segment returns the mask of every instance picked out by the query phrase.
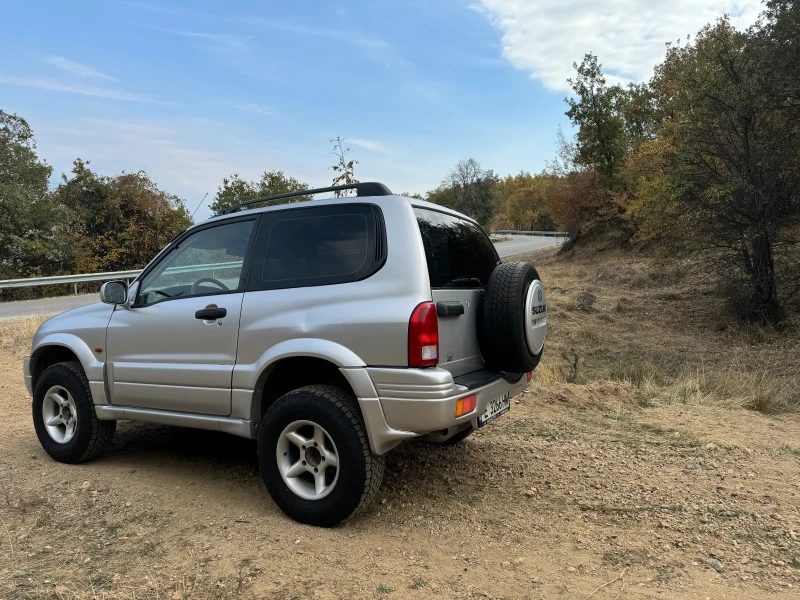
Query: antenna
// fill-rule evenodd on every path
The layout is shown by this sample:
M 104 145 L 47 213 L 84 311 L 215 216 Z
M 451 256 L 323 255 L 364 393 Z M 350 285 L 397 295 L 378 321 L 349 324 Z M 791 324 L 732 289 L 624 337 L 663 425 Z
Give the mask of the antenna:
M 208 195 L 208 191 L 195 209 L 191 216 L 192 220 L 193 219 L 196 212 L 203 203 Z

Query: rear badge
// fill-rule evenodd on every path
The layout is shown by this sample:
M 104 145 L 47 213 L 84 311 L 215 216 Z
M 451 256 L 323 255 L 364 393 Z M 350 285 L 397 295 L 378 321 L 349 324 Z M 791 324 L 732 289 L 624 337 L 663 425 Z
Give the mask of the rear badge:
M 446 359 L 446 362 L 450 362 L 453 361 L 454 356 L 452 352 L 453 351 L 448 351 Z

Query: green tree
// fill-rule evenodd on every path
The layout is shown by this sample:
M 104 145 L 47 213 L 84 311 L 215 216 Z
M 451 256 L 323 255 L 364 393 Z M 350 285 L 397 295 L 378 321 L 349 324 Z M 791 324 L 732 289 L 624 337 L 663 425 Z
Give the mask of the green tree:
M 576 97 L 564 99 L 570 107 L 566 114 L 578 129 L 577 135 L 578 151 L 576 159 L 579 164 L 594 169 L 598 172 L 600 184 L 610 189 L 617 189 L 621 187 L 618 174 L 624 164 L 627 142 L 624 118 L 619 114 L 619 106 L 624 102 L 626 94 L 620 86 L 607 86 L 596 56 L 590 53 L 586 55 L 581 64 L 574 63 L 576 78 L 567 79 Z
M 243 179 L 237 174 L 233 174 L 228 178 L 224 178 L 210 207 L 215 215 L 221 214 L 232 207 L 242 202 L 258 198 L 300 191 L 307 190 L 309 185 L 300 182 L 293 177 L 287 177 L 282 170 L 265 171 L 258 181 L 248 181 Z M 310 200 L 311 196 L 299 196 L 270 202 L 276 204 L 305 201 Z M 246 208 L 252 208 L 259 205 L 255 204 Z
M 33 134 L 27 122 L 21 117 L 0 110 L 0 277 L 29 277 L 56 273 L 68 266 L 70 254 L 65 232 L 71 218 L 70 211 L 58 203 L 48 191 L 48 181 L 52 171 L 51 167 L 38 158 Z
M 795 0 L 767 0 L 765 10 L 758 24 L 753 27 L 751 34 L 761 45 L 767 69 L 764 74 L 771 82 L 775 97 L 782 99 L 785 107 L 800 109 L 800 3 Z
M 665 141 L 664 169 L 656 180 L 667 186 L 665 202 L 674 204 L 688 227 L 682 227 L 688 247 L 703 250 L 713 249 L 714 260 L 725 259 L 727 277 L 737 280 L 737 272 L 743 276 L 740 289 L 747 289 L 745 315 L 770 322 L 780 319 L 779 280 L 793 275 L 794 281 L 786 285 L 797 285 L 798 269 L 786 247 L 797 243 L 795 228 L 800 210 L 800 111 L 787 91 L 792 79 L 777 68 L 796 69 L 794 63 L 773 63 L 776 51 L 773 33 L 780 28 L 769 11 L 760 25 L 747 32 L 736 31 L 726 18 L 702 29 L 691 44 L 670 49 L 663 64 L 658 67 L 652 85 L 661 111 L 670 117 L 659 127 L 658 136 Z
M 141 268 L 178 233 L 191 225 L 191 219 L 181 199 L 159 189 L 143 170 L 137 173 L 126 173 L 113 177 L 99 176 L 90 170 L 88 161 L 76 159 L 71 176 L 64 175 L 61 183 L 54 193 L 55 198 L 76 215 L 70 229 L 75 255 L 75 268 L 80 272 L 102 272 Z
M 431 202 L 449 207 L 473 218 L 484 226 L 488 226 L 491 221 L 495 211 L 495 205 L 493 193 L 494 187 L 499 178 L 492 170 L 484 170 L 475 159 L 470 158 L 459 161 L 439 187 L 428 193 L 426 199 Z

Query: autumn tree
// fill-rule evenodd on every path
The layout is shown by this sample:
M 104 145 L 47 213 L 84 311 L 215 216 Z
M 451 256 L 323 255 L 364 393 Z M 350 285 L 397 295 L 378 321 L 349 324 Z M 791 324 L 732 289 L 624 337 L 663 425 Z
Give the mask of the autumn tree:
M 494 195 L 498 217 L 507 222 L 509 227 L 497 227 L 498 229 L 509 228 L 517 230 L 553 230 L 554 224 L 551 215 L 550 202 L 548 192 L 555 178 L 551 175 L 545 174 L 532 175 L 526 172 L 522 172 L 517 175 L 498 180 L 494 187 Z
M 90 170 L 88 161 L 76 159 L 70 176 L 64 175 L 53 196 L 57 201 L 71 210 L 75 217 L 69 229 L 74 250 L 75 268 L 78 272 L 97 272 L 127 270 L 141 268 L 178 233 L 188 227 L 192 221 L 181 199 L 159 189 L 144 171 L 123 174 L 114 177 L 100 176 Z
M 249 181 L 241 178 L 239 174 L 235 174 L 223 179 L 223 183 L 218 189 L 210 208 L 215 215 L 221 214 L 232 207 L 245 201 L 263 197 L 301 191 L 308 189 L 308 185 L 299 181 L 293 177 L 287 177 L 282 170 L 265 171 L 257 181 Z M 299 196 L 270 202 L 274 204 L 305 201 L 310 199 L 310 196 Z M 255 204 L 248 208 L 252 208 L 259 205 Z

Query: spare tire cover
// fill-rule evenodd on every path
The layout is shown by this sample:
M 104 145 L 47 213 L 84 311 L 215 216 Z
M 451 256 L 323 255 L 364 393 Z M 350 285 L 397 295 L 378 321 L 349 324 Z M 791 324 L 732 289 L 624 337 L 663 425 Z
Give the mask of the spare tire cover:
M 528 263 L 517 262 L 499 264 L 492 273 L 486 288 L 479 326 L 479 339 L 482 355 L 487 367 L 505 372 L 518 373 L 531 371 L 537 366 L 542 355 L 546 332 L 547 312 L 545 291 L 535 268 Z

